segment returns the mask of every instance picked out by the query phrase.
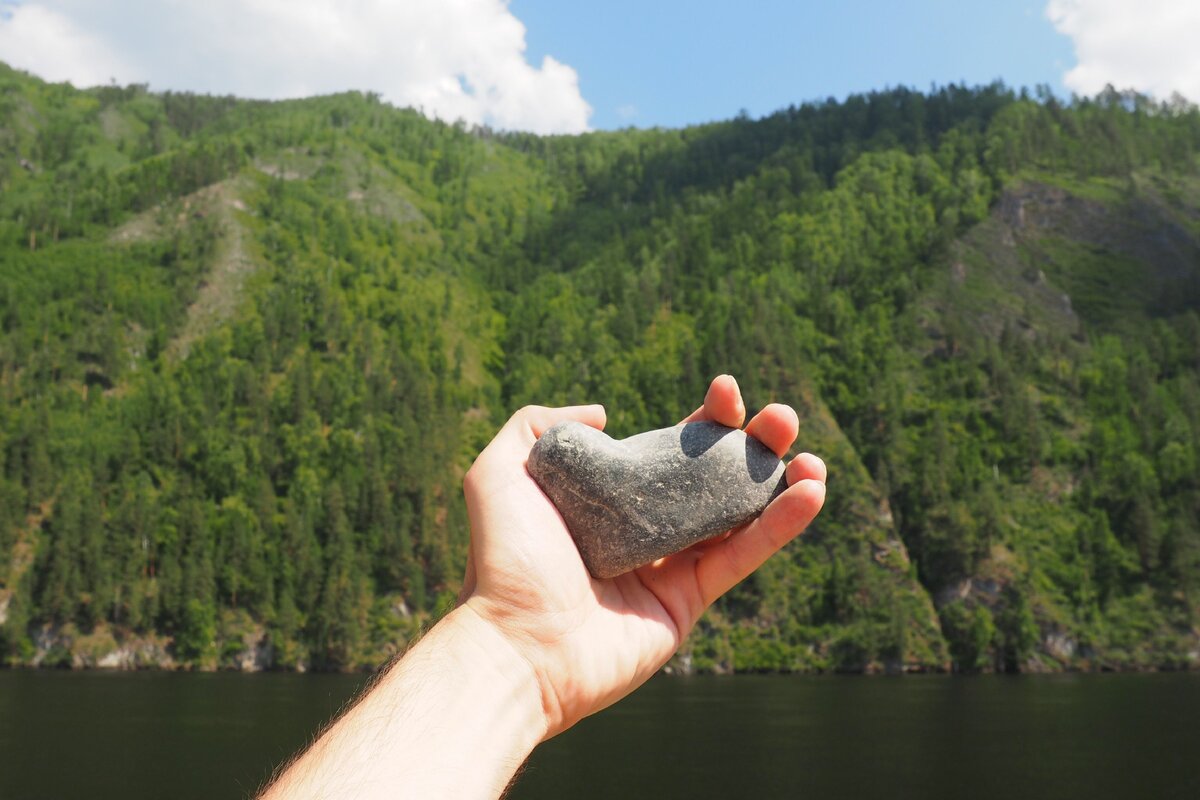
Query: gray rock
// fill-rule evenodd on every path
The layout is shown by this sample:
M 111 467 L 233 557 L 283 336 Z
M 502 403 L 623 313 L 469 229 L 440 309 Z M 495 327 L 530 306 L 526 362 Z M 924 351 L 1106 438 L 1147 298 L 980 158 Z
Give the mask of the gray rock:
M 597 578 L 611 578 L 753 519 L 786 485 L 784 464 L 767 447 L 739 430 L 709 422 L 695 422 L 640 434 L 618 441 L 582 423 L 568 422 L 551 427 L 535 444 L 528 459 L 528 471 L 562 514 L 589 571 Z

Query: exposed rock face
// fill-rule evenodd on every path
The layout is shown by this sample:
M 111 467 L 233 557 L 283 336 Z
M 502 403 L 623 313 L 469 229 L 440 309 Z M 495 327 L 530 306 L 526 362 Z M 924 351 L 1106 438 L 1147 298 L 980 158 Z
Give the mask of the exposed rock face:
M 164 642 L 149 639 L 126 642 L 94 662 L 75 655 L 73 667 L 84 668 L 93 666 L 104 669 L 132 670 L 137 669 L 173 669 L 176 663 L 169 653 Z
M 235 663 L 237 670 L 243 672 L 259 672 L 272 668 L 274 664 L 274 648 L 268 636 L 263 634 L 256 640 L 252 639 L 246 642 L 246 648 L 237 657 Z
M 547 430 L 531 450 L 527 469 L 563 515 L 588 570 L 597 578 L 611 578 L 753 519 L 786 485 L 783 463 L 768 448 L 739 430 L 708 422 L 696 422 L 640 434 L 617 442 L 594 428 L 568 421 Z

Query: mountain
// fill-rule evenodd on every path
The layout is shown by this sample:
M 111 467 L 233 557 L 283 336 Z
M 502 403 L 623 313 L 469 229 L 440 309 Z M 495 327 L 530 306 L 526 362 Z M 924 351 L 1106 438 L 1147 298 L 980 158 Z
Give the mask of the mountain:
M 541 137 L 446 125 L 359 93 L 271 103 L 111 86 L 82 91 L 0 68 L 0 653 L 9 665 L 352 669 L 380 664 L 454 599 L 468 538 L 459 482 L 468 464 L 507 416 L 524 403 L 604 402 L 615 436 L 672 423 L 694 407 L 713 374 L 735 373 L 752 408 L 787 401 L 801 412 L 801 448 L 830 463 L 829 504 L 812 530 L 711 609 L 671 669 L 708 671 L 1012 670 L 1196 668 L 1200 659 L 1200 112 L 1115 92 L 1067 103 L 998 86 L 876 93 L 691 128 Z

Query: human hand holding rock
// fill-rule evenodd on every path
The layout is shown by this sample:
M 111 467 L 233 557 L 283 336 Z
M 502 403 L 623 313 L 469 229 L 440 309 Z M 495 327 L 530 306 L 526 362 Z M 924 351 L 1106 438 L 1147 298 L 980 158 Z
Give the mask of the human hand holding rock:
M 528 407 L 515 414 L 471 467 L 464 484 L 472 530 L 471 551 L 463 593 L 464 606 L 494 627 L 534 672 L 546 721 L 546 739 L 626 695 L 655 673 L 676 651 L 705 608 L 803 530 L 820 510 L 824 497 L 825 466 L 818 457 L 803 453 L 786 466 L 787 486 L 760 515 L 743 526 L 616 577 L 601 580 L 590 576 L 560 513 L 524 467 L 535 441 L 554 425 L 570 419 L 601 430 L 606 418 L 600 406 L 561 408 Z M 792 408 L 772 403 L 753 418 L 744 431 L 781 457 L 796 439 L 799 423 Z M 709 421 L 740 429 L 746 414 L 737 384 L 730 375 L 713 380 L 703 405 L 684 422 Z
M 786 489 L 773 498 L 760 516 L 737 528 L 609 579 L 591 577 L 559 512 L 525 468 L 535 441 L 556 423 L 573 420 L 600 430 L 606 418 L 599 405 L 565 408 L 526 407 L 513 416 L 475 462 L 463 482 L 473 533 L 461 602 L 381 676 L 351 709 L 333 724 L 264 791 L 263 800 L 371 800 L 375 798 L 497 798 L 536 745 L 629 693 L 652 675 L 674 653 L 706 607 L 803 530 L 820 510 L 824 499 L 825 466 L 815 455 L 799 455 L 786 466 Z M 724 375 L 713 381 L 702 406 L 684 422 L 711 422 L 739 429 L 746 413 L 735 380 Z M 798 419 L 789 407 L 770 404 L 751 420 L 744 432 L 781 457 L 797 437 Z

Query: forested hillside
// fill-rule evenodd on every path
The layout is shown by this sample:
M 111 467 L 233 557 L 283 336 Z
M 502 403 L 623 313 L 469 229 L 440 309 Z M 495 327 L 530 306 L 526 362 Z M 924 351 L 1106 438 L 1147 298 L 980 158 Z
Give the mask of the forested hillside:
M 711 610 L 673 667 L 692 670 L 1111 669 L 1200 667 L 1200 112 L 1113 92 L 1068 104 L 995 86 L 877 93 L 698 127 L 541 138 L 448 126 L 357 93 L 272 104 L 114 86 L 80 91 L 0 67 L 0 656 L 7 664 L 347 669 L 377 666 L 456 594 L 468 536 L 459 482 L 469 462 L 511 412 L 524 403 L 604 402 L 614 435 L 670 424 L 695 407 L 713 374 L 735 373 L 751 406 L 787 401 L 802 413 L 800 447 L 830 462 L 829 502 L 816 527 Z

